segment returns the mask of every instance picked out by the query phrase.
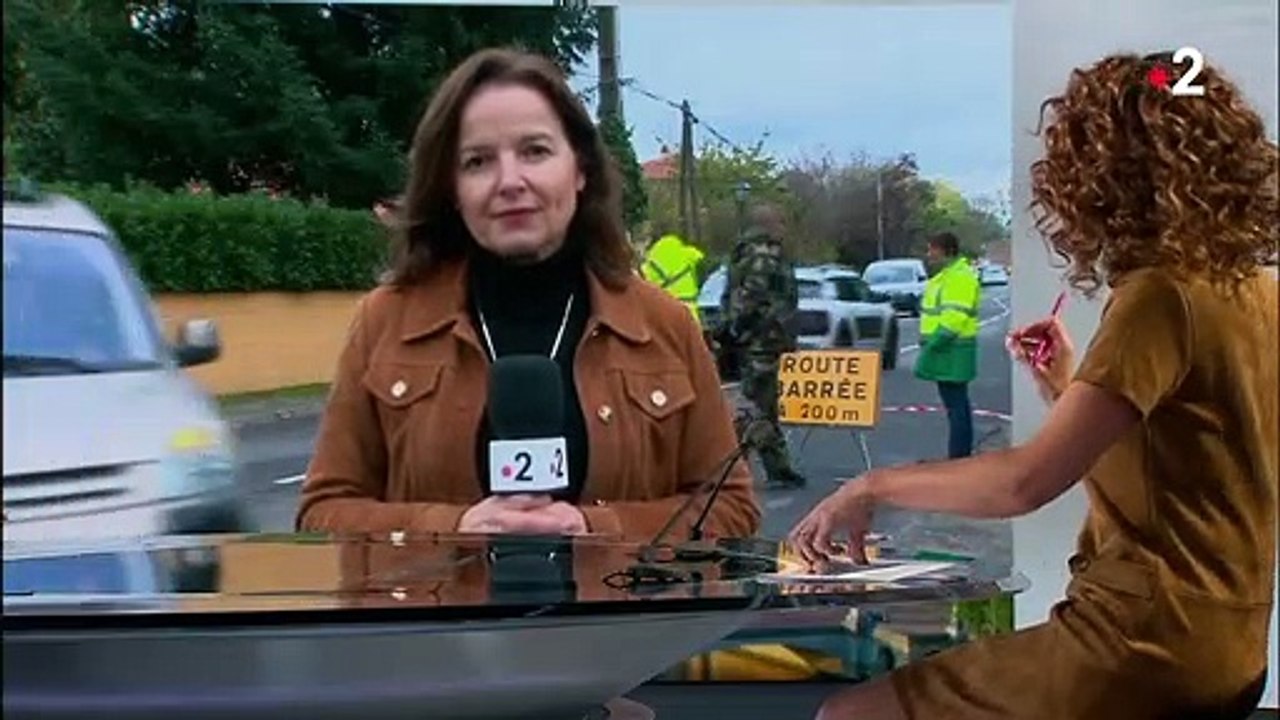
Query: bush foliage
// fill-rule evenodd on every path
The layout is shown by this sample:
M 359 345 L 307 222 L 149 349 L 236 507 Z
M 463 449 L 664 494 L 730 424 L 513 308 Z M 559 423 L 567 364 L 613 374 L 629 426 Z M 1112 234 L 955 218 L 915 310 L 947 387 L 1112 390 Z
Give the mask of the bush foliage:
M 373 286 L 387 256 L 387 236 L 370 211 L 356 211 L 255 193 L 220 196 L 206 192 L 167 193 L 144 185 L 119 192 L 106 187 L 62 187 L 47 188 L 78 199 L 93 209 L 114 232 L 150 290 L 157 293 L 199 293 L 277 291 L 296 292 L 367 289 Z

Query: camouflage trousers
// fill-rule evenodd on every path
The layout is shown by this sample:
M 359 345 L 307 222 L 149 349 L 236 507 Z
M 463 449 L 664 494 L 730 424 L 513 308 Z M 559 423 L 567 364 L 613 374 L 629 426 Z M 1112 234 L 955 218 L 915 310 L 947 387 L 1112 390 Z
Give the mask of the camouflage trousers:
M 770 481 L 784 481 L 793 475 L 786 439 L 778 422 L 778 385 L 779 353 L 748 351 L 742 355 L 740 378 L 742 395 L 754 406 L 756 416 L 764 420 L 756 436 L 759 440 L 757 445 L 759 456 Z

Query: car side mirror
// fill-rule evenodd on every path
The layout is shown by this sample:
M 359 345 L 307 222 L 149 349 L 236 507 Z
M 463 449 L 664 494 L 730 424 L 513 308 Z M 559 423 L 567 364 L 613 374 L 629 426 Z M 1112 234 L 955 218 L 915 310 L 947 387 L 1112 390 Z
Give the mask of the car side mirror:
M 221 353 L 221 343 L 216 324 L 210 319 L 198 319 L 185 322 L 180 328 L 173 350 L 180 367 L 190 367 L 208 363 L 217 359 Z

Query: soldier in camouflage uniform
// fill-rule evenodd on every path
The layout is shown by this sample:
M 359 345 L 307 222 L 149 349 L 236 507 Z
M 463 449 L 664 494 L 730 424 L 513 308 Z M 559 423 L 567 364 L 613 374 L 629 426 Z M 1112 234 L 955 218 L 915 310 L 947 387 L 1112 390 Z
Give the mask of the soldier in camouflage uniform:
M 741 393 L 757 408 L 758 417 L 767 419 L 758 448 L 769 486 L 790 488 L 803 486 L 806 479 L 791 467 L 785 437 L 778 423 L 778 374 L 780 354 L 794 349 L 793 318 L 799 300 L 793 265 L 783 248 L 783 224 L 780 210 L 768 204 L 752 209 L 749 227 L 735 246 L 729 262 L 727 291 L 724 298 L 724 332 L 741 353 Z

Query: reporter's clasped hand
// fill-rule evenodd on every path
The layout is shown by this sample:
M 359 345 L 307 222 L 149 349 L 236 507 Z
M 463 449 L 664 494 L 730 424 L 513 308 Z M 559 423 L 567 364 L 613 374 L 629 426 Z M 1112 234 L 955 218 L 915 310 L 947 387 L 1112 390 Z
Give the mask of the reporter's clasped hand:
M 494 495 L 479 502 L 469 508 L 459 522 L 458 531 L 465 533 L 514 534 L 541 535 L 571 535 L 586 534 L 588 530 L 585 518 L 581 511 L 569 503 L 553 500 L 550 495 L 540 494 Z

